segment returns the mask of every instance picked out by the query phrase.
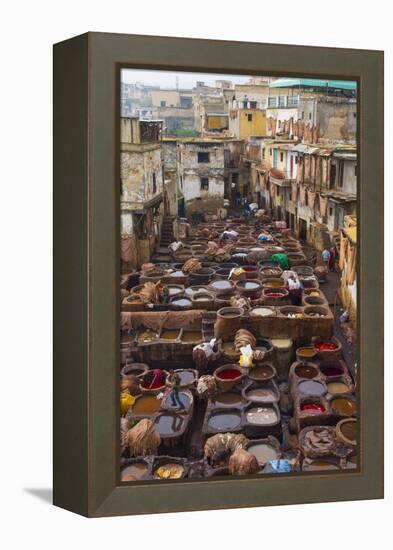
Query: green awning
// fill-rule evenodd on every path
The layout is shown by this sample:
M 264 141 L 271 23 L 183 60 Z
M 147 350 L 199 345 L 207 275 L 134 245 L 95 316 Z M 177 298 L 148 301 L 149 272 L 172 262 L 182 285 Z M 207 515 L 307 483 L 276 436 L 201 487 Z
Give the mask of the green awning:
M 280 78 L 270 84 L 270 88 L 280 88 L 303 87 L 313 87 L 347 90 L 356 91 L 357 87 L 356 81 L 334 80 L 312 79 Z

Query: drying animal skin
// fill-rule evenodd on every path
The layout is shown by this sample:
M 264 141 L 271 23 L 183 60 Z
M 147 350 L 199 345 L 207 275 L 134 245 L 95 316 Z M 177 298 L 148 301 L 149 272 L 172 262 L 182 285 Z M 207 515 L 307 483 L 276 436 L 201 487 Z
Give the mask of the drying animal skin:
M 148 303 L 157 304 L 161 302 L 163 297 L 164 291 L 164 286 L 160 283 L 146 282 L 142 289 L 139 293 L 140 298 L 143 303 Z
M 248 311 L 251 307 L 250 300 L 246 297 L 241 297 L 238 295 L 236 295 L 231 297 L 230 302 L 231 307 L 237 307 L 243 309 L 244 312 Z
M 217 387 L 215 379 L 212 375 L 204 375 L 199 378 L 197 386 L 197 392 L 199 396 L 203 399 L 207 399 L 213 397 L 217 391 Z
M 159 446 L 161 442 L 161 438 L 159 433 L 156 429 L 152 420 L 145 418 L 141 420 L 125 434 L 122 441 L 123 445 L 129 447 L 130 455 L 135 457 L 138 456 L 152 455 L 156 454 Z
M 235 347 L 235 348 L 238 352 L 243 347 L 250 345 L 252 349 L 256 347 L 256 339 L 252 333 L 245 329 L 241 329 L 236 332 L 234 343 Z
M 157 266 L 155 264 L 148 262 L 150 263 L 146 263 L 142 264 L 141 268 L 141 272 L 144 273 L 145 273 L 154 269 L 155 270 L 157 270 Z
M 192 273 L 196 271 L 199 271 L 202 267 L 201 263 L 195 258 L 190 258 L 183 264 L 182 268 L 182 272 L 185 273 Z
M 246 447 L 248 440 L 244 434 L 239 434 L 225 433 L 223 434 L 217 434 L 207 439 L 204 448 L 204 454 L 212 466 L 214 466 L 227 459 L 230 454 L 234 453 L 237 449 Z
M 229 462 L 229 470 L 232 475 L 244 475 L 256 473 L 259 471 L 260 467 L 256 458 L 254 455 L 242 448 L 238 448 L 231 456 Z
M 128 431 L 129 431 L 130 425 L 129 421 L 127 417 L 122 417 L 120 420 L 120 442 L 121 452 L 123 453 L 127 445 L 126 444 L 125 437 Z
M 215 242 L 209 240 L 208 246 L 205 252 L 205 256 L 209 259 L 219 262 L 224 262 L 230 259 L 231 255 L 231 252 L 234 247 L 234 243 L 229 243 L 220 248 Z
M 315 428 L 306 432 L 301 442 L 302 450 L 306 456 L 320 456 L 332 453 L 335 446 L 335 439 L 334 430 L 329 427 L 315 427 Z

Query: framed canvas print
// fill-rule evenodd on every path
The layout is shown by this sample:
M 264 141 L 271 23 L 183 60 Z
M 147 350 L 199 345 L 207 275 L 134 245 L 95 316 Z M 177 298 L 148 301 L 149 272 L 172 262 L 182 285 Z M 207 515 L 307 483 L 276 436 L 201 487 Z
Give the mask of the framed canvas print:
M 90 517 L 380 498 L 383 497 L 383 53 L 370 51 L 96 33 L 89 33 L 54 45 L 54 504 Z

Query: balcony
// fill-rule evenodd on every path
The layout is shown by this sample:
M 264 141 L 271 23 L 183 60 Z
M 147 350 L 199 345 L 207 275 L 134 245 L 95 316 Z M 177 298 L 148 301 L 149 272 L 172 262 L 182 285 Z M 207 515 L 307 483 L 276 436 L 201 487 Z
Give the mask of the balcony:
M 291 183 L 296 180 L 295 179 L 292 175 L 292 178 L 289 173 L 278 169 L 274 168 L 270 170 L 269 175 L 270 182 L 278 186 L 283 188 L 290 187 Z

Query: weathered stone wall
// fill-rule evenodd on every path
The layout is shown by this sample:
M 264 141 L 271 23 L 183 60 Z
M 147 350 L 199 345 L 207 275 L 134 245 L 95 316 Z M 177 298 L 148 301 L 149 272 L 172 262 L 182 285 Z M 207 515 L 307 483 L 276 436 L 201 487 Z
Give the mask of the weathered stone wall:
M 142 203 L 151 199 L 156 195 L 163 191 L 162 168 L 161 149 L 160 145 L 147 146 L 141 145 L 132 145 L 128 146 L 123 144 L 120 158 L 121 166 L 122 200 L 134 203 Z M 155 178 L 156 189 L 154 191 L 154 174 Z
M 357 107 L 355 99 L 351 99 L 324 97 L 318 99 L 317 108 L 317 115 L 315 123 L 320 124 L 320 137 L 329 140 L 335 140 L 356 143 L 357 117 Z
M 164 170 L 177 170 L 177 141 L 173 139 L 174 140 L 165 140 L 165 138 L 162 142 L 162 151 L 164 166 Z
M 167 203 L 168 213 L 173 216 L 177 215 L 178 211 L 177 194 L 177 170 L 169 170 L 165 169 L 165 191 L 166 199 Z

